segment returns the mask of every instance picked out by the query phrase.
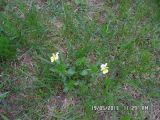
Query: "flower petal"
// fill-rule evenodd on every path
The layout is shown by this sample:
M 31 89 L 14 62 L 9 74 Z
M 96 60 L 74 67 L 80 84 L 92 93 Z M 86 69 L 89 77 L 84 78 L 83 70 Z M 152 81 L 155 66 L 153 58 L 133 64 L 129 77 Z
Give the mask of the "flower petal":
M 55 60 L 58 60 L 59 58 L 59 52 L 57 52 L 55 56 Z
M 55 61 L 55 58 L 53 56 L 50 58 L 52 63 L 53 62 Z
M 106 70 L 103 70 L 103 74 L 104 74 L 108 73 L 108 69 L 104 69 Z
M 104 66 L 104 64 L 100 64 L 102 65 L 99 67 L 103 68 Z

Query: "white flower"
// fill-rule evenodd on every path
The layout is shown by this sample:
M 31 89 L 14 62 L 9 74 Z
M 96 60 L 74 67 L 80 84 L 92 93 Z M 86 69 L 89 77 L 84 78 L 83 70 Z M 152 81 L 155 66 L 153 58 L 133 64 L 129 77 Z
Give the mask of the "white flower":
M 50 58 L 51 62 L 54 62 L 58 60 L 59 58 L 59 52 L 56 52 L 56 54 L 54 53 L 52 53 L 52 56 Z
M 102 73 L 104 74 L 108 73 L 108 70 L 109 66 L 108 68 L 107 63 L 103 64 L 101 64 L 101 67 L 100 65 Z

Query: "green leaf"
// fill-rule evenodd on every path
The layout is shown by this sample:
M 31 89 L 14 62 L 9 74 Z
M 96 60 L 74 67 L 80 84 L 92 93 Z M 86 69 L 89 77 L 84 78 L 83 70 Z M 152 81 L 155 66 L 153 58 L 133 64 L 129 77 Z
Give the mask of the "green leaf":
M 66 80 L 68 81 L 64 83 L 64 91 L 67 92 L 70 90 L 73 90 L 74 86 L 74 82 L 71 80 Z
M 86 61 L 85 57 L 83 57 L 76 60 L 76 65 L 79 66 L 83 65 L 87 62 Z
M 90 69 L 92 73 L 97 73 L 98 70 L 96 65 L 92 65 L 91 67 L 90 65 Z
M 76 86 L 79 86 L 86 85 L 86 82 L 81 80 L 78 80 L 74 82 L 75 87 Z
M 80 74 L 80 75 L 84 76 L 88 75 L 88 71 L 87 70 L 83 70 Z
M 55 71 L 59 73 L 65 73 L 65 65 L 63 64 L 57 64 L 55 68 Z
M 69 73 L 67 74 L 71 76 L 75 74 L 77 72 L 72 68 L 71 68 L 66 72 Z
M 65 69 L 66 71 L 65 66 L 64 64 L 56 64 L 55 66 L 50 68 L 49 70 L 53 72 L 60 73 L 65 73 Z

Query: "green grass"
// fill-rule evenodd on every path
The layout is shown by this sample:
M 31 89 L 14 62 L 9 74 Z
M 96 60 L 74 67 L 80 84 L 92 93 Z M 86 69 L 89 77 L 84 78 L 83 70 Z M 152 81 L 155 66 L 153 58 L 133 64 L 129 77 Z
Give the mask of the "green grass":
M 30 119 L 37 120 L 41 119 L 54 120 L 97 120 L 101 119 L 114 120 L 142 120 L 146 118 L 151 119 L 155 119 L 157 114 L 153 114 L 153 110 L 146 112 L 141 110 L 137 111 L 127 110 L 98 112 L 92 110 L 92 106 L 117 106 L 121 107 L 128 106 L 137 106 L 148 105 L 149 109 L 155 102 L 159 102 L 160 95 L 159 84 L 159 44 L 160 46 L 159 37 L 160 28 L 159 25 L 159 1 L 131 0 L 116 1 L 114 0 L 103 0 L 99 2 L 80 0 L 62 1 L 46 0 L 46 2 L 35 2 L 30 0 L 22 1 L 17 0 L 8 2 L 0 2 L 3 8 L 0 7 L 0 21 L 0 42 L 5 41 L 7 48 L 0 47 L 0 56 L 6 60 L 0 66 L 0 103 L 1 101 L 0 109 L 1 113 L 0 118 L 4 119 L 18 119 L 23 120 Z M 100 65 L 104 63 L 108 63 L 109 69 L 109 73 L 103 75 L 100 70 Z M 51 54 L 59 51 L 59 61 L 54 63 L 50 62 Z M 14 45 L 14 50 L 10 50 L 10 45 Z M 2 52 L 7 50 L 10 52 Z M 12 55 L 15 57 L 7 57 Z

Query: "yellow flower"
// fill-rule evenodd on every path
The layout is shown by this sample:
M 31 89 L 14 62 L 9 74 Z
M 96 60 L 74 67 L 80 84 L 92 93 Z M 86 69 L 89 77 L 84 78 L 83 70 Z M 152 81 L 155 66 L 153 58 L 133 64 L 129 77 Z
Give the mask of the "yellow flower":
M 108 68 L 107 63 L 103 64 L 101 64 L 101 70 L 103 74 L 109 73 L 108 72 L 108 70 L 109 66 Z
M 57 54 L 53 53 L 52 52 L 52 56 L 50 58 L 51 62 L 54 62 L 58 60 L 59 58 L 59 52 L 55 53 Z

